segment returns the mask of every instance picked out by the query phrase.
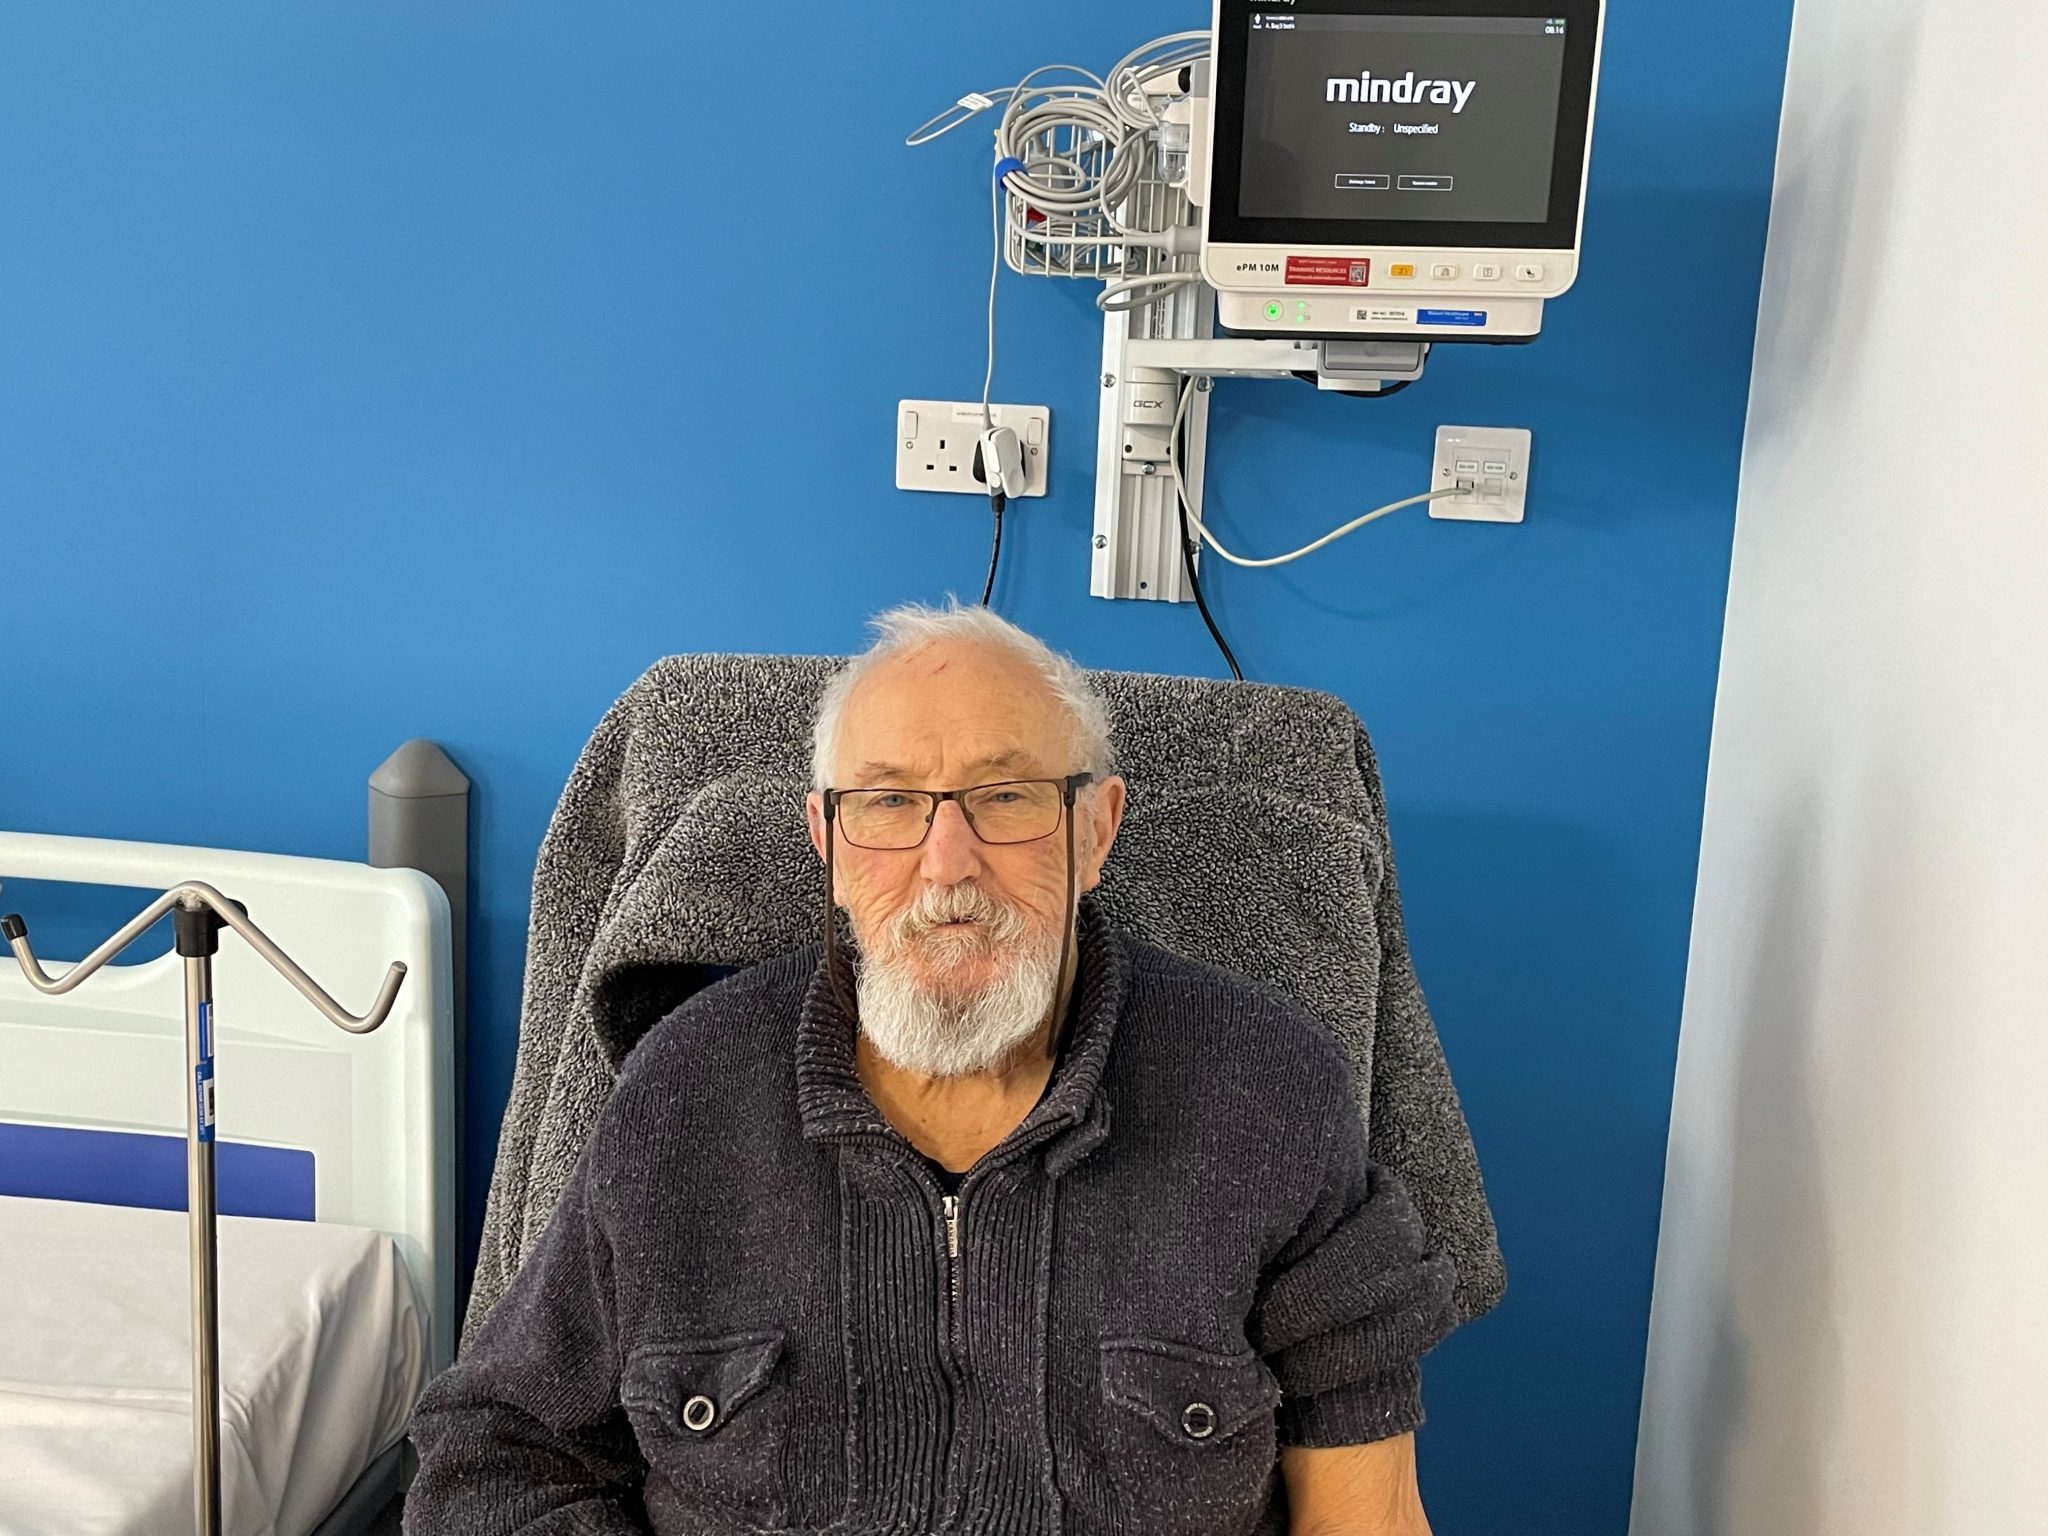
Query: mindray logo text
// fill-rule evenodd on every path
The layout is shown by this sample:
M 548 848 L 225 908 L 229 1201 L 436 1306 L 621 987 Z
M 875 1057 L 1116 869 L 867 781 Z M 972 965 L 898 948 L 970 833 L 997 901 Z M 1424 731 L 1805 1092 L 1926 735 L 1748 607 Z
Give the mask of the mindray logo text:
M 1420 79 L 1411 71 L 1401 78 L 1377 77 L 1366 71 L 1356 78 L 1332 78 L 1327 81 L 1326 102 L 1429 104 L 1452 106 L 1454 114 L 1462 113 L 1476 88 L 1476 81 L 1461 82 Z

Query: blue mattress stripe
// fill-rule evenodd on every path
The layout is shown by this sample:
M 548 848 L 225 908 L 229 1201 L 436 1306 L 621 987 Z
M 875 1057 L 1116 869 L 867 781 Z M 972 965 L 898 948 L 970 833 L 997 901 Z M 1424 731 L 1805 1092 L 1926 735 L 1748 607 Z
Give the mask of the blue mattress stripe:
M 89 1130 L 0 1122 L 0 1194 L 166 1210 L 185 1210 L 185 1139 L 157 1134 Z M 310 1151 L 216 1141 L 216 1204 L 220 1214 L 308 1221 L 315 1219 L 315 1158 Z

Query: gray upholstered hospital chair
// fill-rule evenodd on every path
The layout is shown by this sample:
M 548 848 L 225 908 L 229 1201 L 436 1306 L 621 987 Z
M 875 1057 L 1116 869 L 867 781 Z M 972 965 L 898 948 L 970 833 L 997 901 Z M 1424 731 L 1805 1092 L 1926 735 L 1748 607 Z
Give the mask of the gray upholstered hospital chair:
M 616 1066 L 643 1032 L 720 967 L 746 964 L 811 943 L 818 936 L 824 876 L 803 828 L 812 699 L 837 662 L 833 658 L 693 655 L 660 661 L 607 713 L 576 765 L 539 854 L 514 1084 L 501 1136 L 465 1337 L 472 1335 L 540 1235 L 611 1086 Z M 1112 922 L 1135 937 L 1257 978 L 1291 996 L 1328 1027 L 1352 1063 L 1373 1157 L 1403 1177 L 1433 1243 L 1455 1259 L 1460 1318 L 1479 1316 L 1501 1297 L 1504 1270 L 1471 1139 L 1405 943 L 1381 783 L 1364 727 L 1340 700 L 1308 690 L 1100 672 L 1092 678 L 1111 706 L 1118 767 L 1130 784 L 1129 808 L 1098 896 Z

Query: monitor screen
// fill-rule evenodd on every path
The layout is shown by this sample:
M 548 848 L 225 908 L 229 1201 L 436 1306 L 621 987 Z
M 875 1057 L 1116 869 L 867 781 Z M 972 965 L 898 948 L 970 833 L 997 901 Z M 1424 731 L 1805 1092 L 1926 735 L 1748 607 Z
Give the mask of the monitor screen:
M 1372 0 L 1219 0 L 1212 82 L 1209 236 L 1227 243 L 1449 246 L 1570 249 L 1576 246 L 1601 14 L 1595 0 Z
M 1248 218 L 1403 218 L 1467 222 L 1538 223 L 1548 217 L 1567 28 L 1565 20 L 1530 17 L 1383 17 L 1255 12 L 1251 18 L 1246 63 L 1239 212 Z

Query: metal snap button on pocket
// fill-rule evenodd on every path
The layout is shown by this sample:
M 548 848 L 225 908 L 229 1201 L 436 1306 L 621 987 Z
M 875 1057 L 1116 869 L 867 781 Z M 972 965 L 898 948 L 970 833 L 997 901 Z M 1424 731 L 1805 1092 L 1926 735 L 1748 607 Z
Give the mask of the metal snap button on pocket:
M 1190 1404 L 1184 1409 L 1181 1422 L 1184 1430 L 1191 1438 L 1204 1439 L 1213 1434 L 1217 1424 L 1217 1417 L 1214 1409 L 1206 1403 L 1196 1402 Z
M 683 1422 L 689 1430 L 701 1432 L 709 1428 L 716 1417 L 716 1405 L 709 1397 L 699 1394 L 689 1398 L 683 1408 Z

